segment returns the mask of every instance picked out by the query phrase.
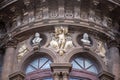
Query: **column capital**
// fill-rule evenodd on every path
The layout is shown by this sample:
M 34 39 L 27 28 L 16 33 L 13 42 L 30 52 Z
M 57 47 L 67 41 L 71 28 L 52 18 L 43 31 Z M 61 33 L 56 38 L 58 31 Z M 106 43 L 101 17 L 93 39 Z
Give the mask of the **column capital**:
M 68 76 L 69 74 L 67 71 L 63 71 L 62 73 L 63 75 Z
M 51 67 L 52 72 L 58 72 L 67 73 L 71 72 L 72 65 L 69 63 L 53 63 L 50 65 Z
M 13 39 L 12 40 L 8 40 L 6 43 L 6 47 L 16 47 L 17 43 L 17 40 Z
M 59 76 L 60 74 L 60 72 L 53 72 L 54 77 L 55 76 Z
M 98 75 L 98 76 L 100 80 L 114 80 L 114 75 L 108 72 L 104 71 L 102 72 Z
M 19 71 L 20 72 L 16 72 L 10 75 L 9 76 L 9 80 L 24 80 L 25 76 L 25 74 L 23 72 Z
M 63 80 L 68 80 L 68 76 L 71 71 L 72 65 L 69 63 L 53 63 L 49 66 L 51 66 L 51 69 L 54 74 L 55 72 L 54 76 L 54 80 L 60 80 L 60 78 Z

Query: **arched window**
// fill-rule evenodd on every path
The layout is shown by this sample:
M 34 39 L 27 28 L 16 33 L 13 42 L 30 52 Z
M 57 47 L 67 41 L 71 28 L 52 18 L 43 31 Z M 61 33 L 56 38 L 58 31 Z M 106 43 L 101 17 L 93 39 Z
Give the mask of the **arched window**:
M 26 69 L 26 74 L 31 72 L 36 71 L 42 69 L 46 69 L 50 68 L 50 64 L 53 62 L 51 60 L 45 57 L 42 57 L 38 58 L 34 60 L 30 63 L 29 64 Z
M 77 57 L 75 58 L 71 61 L 71 62 L 73 66 L 73 69 L 77 69 L 85 71 L 90 72 L 97 74 L 98 74 L 98 70 L 95 64 L 93 64 L 95 63 L 90 60 L 86 58 L 82 57 Z

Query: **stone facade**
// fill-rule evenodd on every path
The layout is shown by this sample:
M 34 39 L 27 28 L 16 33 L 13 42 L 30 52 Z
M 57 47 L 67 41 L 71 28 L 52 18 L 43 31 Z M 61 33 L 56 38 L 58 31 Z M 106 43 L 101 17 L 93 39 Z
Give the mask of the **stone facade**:
M 120 41 L 120 6 L 119 1 L 115 0 L 103 0 L 105 1 L 97 0 L 4 0 L 0 2 L 0 59 L 0 68 L 1 80 L 42 80 L 49 77 L 55 80 L 68 80 L 74 78 L 77 80 L 76 77 L 82 80 L 120 80 Z M 40 70 L 33 71 L 29 73 L 26 73 L 27 66 L 33 61 L 39 57 L 46 57 L 53 63 L 49 64 L 50 68 L 48 69 L 42 69 L 42 65 Z M 94 74 L 94 68 L 92 71 L 88 71 L 89 67 L 96 65 L 96 71 Z M 83 66 L 76 61 L 77 57 L 81 58 L 83 61 Z M 76 65 L 72 62 L 78 63 L 76 64 L 83 68 L 81 69 L 75 69 Z M 91 66 L 89 60 L 93 62 Z M 31 66 L 35 68 L 34 64 Z M 86 65 L 89 66 L 86 69 Z M 40 67 L 40 63 L 39 65 L 38 67 Z M 85 62 L 88 61 L 89 63 Z

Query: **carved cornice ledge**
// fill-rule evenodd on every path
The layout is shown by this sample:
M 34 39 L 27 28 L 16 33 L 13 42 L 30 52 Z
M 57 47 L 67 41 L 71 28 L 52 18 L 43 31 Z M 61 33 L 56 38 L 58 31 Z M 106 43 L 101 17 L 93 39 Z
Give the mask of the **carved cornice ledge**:
M 51 67 L 52 72 L 59 72 L 65 74 L 63 73 L 67 73 L 71 72 L 72 65 L 69 63 L 53 63 L 50 65 Z

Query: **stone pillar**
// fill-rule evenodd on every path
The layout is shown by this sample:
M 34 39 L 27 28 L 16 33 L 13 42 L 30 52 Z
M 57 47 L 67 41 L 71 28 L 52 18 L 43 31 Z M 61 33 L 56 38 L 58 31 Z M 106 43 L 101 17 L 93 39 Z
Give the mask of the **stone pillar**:
M 110 65 L 109 63 L 111 70 L 111 71 L 115 76 L 115 80 L 119 80 L 120 76 L 120 72 L 119 74 L 120 68 L 120 60 L 119 49 L 117 48 L 117 44 L 115 45 L 114 43 L 114 45 L 111 43 L 112 44 L 109 49 L 110 61 Z
M 99 75 L 99 79 L 102 80 L 114 80 L 114 75 L 105 71 L 101 72 Z
M 59 6 L 58 7 L 59 18 L 64 18 L 64 11 L 65 13 L 64 8 L 64 0 L 58 0 L 59 5 L 58 3 Z
M 51 65 L 51 69 L 53 73 L 57 73 L 58 74 L 54 75 L 53 74 L 54 80 L 68 80 L 68 77 L 72 67 L 73 66 L 69 63 L 52 63 Z
M 3 64 L 3 60 L 4 54 L 4 50 L 0 49 L 0 80 L 1 80 L 1 76 Z
M 63 72 L 62 74 L 63 76 L 63 80 L 69 80 L 69 73 L 68 72 Z
M 11 74 L 13 66 L 14 57 L 15 53 L 14 55 L 15 51 L 15 47 L 13 43 L 11 42 L 10 41 L 7 45 L 5 53 L 3 65 L 2 76 L 2 80 L 9 80 L 9 76 L 8 78 L 9 74 Z
M 59 75 L 61 74 L 56 72 L 54 73 L 53 74 L 54 80 L 60 80 Z
M 25 74 L 24 73 L 19 71 L 19 72 L 14 73 L 10 75 L 9 76 L 9 80 L 24 80 L 25 78 Z

